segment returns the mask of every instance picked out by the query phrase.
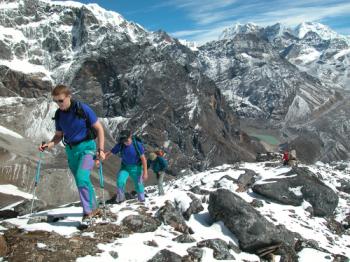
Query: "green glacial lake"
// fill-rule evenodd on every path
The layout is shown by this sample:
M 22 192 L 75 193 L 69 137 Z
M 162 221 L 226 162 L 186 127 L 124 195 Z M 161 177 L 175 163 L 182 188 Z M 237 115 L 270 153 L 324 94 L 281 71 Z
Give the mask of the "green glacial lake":
M 255 137 L 262 141 L 272 145 L 277 145 L 281 143 L 274 137 L 269 135 L 263 135 L 252 133 L 254 134 L 249 134 L 250 136 Z

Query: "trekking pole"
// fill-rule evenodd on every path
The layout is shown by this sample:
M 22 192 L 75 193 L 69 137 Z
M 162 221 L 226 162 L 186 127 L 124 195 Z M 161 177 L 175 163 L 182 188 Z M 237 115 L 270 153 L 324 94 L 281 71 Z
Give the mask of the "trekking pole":
M 31 204 L 30 215 L 30 216 L 32 215 L 34 202 L 37 186 L 39 182 L 40 174 L 41 165 L 42 159 L 42 151 L 40 151 L 39 156 L 39 160 L 38 158 L 36 173 L 34 187 L 33 192 L 33 196 Z M 47 142 L 45 142 L 43 140 L 42 145 L 43 145 Z
M 106 220 L 106 207 L 105 203 L 104 188 L 104 184 L 103 171 L 102 162 L 100 159 L 99 168 L 99 173 L 100 185 L 101 190 L 102 188 L 102 193 L 103 209 L 103 219 Z

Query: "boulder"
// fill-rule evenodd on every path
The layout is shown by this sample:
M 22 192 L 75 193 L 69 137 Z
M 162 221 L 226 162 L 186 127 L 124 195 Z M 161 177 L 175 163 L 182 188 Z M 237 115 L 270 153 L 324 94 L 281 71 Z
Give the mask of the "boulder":
M 197 246 L 203 248 L 201 247 L 206 247 L 212 249 L 213 249 L 213 257 L 218 260 L 235 260 L 235 257 L 231 254 L 230 253 L 230 245 L 228 244 L 224 241 L 220 239 L 207 239 L 209 240 L 204 240 L 197 243 Z
M 316 216 L 331 216 L 338 204 L 338 196 L 332 189 L 325 184 L 314 174 L 306 168 L 302 167 L 295 167 L 290 171 L 284 174 L 280 174 L 281 178 L 275 179 L 265 179 L 266 183 L 258 183 L 253 186 L 253 191 L 268 198 L 283 204 L 298 206 L 302 204 L 304 200 L 308 201 L 313 207 L 313 214 Z
M 202 205 L 201 200 L 197 198 L 197 197 L 192 194 L 189 193 L 187 194 L 192 200 L 191 204 L 190 202 L 190 207 L 182 214 L 185 219 L 188 220 L 192 214 L 196 214 L 204 210 L 204 209 Z
M 182 234 L 182 235 L 175 237 L 177 238 L 171 239 L 174 241 L 180 243 L 192 243 L 197 241 L 190 235 L 188 234 Z
M 181 256 L 173 252 L 166 249 L 162 249 L 164 250 L 159 251 L 156 255 L 146 262 L 181 262 L 182 260 Z
M 161 207 L 156 213 L 156 217 L 165 224 L 168 225 L 172 226 L 175 230 L 184 233 L 193 233 L 193 231 L 186 223 L 182 215 L 174 206 L 170 201 L 166 201 L 164 206 Z
M 30 213 L 31 211 L 32 200 L 25 200 L 25 201 L 14 207 L 14 211 L 18 213 L 19 216 L 22 216 Z M 44 210 L 47 206 L 47 205 L 44 201 L 40 200 L 34 200 L 33 207 L 33 212 L 41 211 Z
M 256 252 L 258 249 L 280 243 L 286 243 L 289 247 L 294 245 L 294 234 L 283 227 L 278 227 L 271 223 L 248 203 L 232 192 L 226 189 L 218 189 L 218 190 L 210 194 L 208 210 L 213 221 L 223 221 L 224 225 L 238 238 L 240 249 L 252 253 Z
M 189 259 L 187 260 L 191 261 L 195 261 L 193 262 L 199 261 L 197 262 L 201 261 L 204 252 L 203 249 L 199 248 L 194 246 L 195 247 L 191 247 L 187 249 Z
M 122 225 L 126 227 L 130 230 L 134 232 L 141 233 L 149 232 L 153 232 L 161 225 L 160 221 L 154 218 L 148 216 L 142 215 L 129 215 L 122 220 Z

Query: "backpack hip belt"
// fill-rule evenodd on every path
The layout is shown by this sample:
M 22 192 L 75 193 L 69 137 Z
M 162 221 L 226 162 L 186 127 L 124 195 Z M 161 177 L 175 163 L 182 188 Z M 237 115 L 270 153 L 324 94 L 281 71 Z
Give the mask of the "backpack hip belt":
M 75 142 L 73 142 L 69 143 L 63 140 L 62 141 L 64 145 L 65 146 L 69 146 L 71 150 L 73 146 L 76 146 L 83 142 L 91 140 L 95 140 L 89 137 L 87 137 L 82 140 Z

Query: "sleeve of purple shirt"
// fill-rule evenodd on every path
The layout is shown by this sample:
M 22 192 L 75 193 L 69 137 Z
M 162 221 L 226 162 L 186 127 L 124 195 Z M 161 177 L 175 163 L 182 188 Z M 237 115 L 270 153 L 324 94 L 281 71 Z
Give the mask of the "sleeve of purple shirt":
M 113 154 L 118 154 L 116 153 L 120 152 L 121 146 L 119 143 L 117 144 L 113 147 L 111 151 Z
M 56 131 L 62 131 L 62 129 L 60 125 L 58 120 L 55 120 L 55 125 Z M 59 112 L 58 113 L 59 115 Z

